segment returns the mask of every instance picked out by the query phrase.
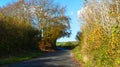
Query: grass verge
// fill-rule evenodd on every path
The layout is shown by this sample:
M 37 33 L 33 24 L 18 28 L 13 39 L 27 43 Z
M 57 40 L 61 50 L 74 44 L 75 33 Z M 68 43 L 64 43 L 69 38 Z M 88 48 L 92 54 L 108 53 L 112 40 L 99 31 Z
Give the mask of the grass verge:
M 84 64 L 83 60 L 83 57 L 81 53 L 80 52 L 80 47 L 78 46 L 74 48 L 72 52 L 74 54 L 74 58 L 79 64 L 80 62 L 81 67 L 83 62 Z
M 33 58 L 37 57 L 43 54 L 40 52 L 30 52 L 32 53 L 27 53 L 20 56 L 11 56 L 8 58 L 0 59 L 0 65 L 9 64 L 23 61 L 32 59 Z

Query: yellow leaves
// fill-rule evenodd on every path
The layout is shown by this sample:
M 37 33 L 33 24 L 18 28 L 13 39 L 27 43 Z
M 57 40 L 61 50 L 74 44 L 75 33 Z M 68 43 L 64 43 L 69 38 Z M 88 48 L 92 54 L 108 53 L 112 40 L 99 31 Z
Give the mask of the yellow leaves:
M 111 3 L 107 1 L 103 1 L 99 2 L 96 1 L 98 0 L 94 0 L 97 2 L 88 3 L 86 5 L 84 8 L 86 8 L 87 6 L 88 9 L 92 11 L 92 12 L 89 11 L 85 9 L 83 9 L 84 11 L 85 12 L 81 12 L 81 16 L 82 15 L 80 19 L 84 20 L 85 21 L 85 25 L 82 26 L 82 32 L 83 36 L 82 43 L 81 48 L 82 46 L 82 50 L 81 50 L 83 55 L 86 55 L 91 57 L 90 61 L 92 66 L 89 67 L 118 67 L 120 66 L 120 58 L 119 60 L 115 60 L 118 59 L 120 56 L 120 9 L 120 5 L 119 5 L 120 1 L 118 0 L 117 1 L 119 1 L 119 3 L 118 3 L 115 1 L 111 1 Z
M 120 16 L 120 14 L 113 12 L 112 13 L 108 15 L 111 17 L 116 17 Z
M 108 13 L 109 13 L 108 16 L 112 17 L 116 18 L 114 17 L 119 17 L 120 15 L 120 14 L 117 9 L 118 9 L 116 5 L 111 4 L 109 8 L 110 9 Z
M 115 59 L 115 63 L 116 67 L 119 67 L 118 64 L 120 65 L 120 58 L 116 58 L 118 59 Z

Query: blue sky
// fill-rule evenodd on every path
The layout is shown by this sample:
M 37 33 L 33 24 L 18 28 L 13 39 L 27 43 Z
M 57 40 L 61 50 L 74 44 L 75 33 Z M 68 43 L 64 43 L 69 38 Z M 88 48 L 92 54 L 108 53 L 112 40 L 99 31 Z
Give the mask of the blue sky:
M 71 27 L 72 33 L 70 38 L 64 38 L 66 37 L 58 39 L 59 42 L 62 42 L 65 41 L 63 42 L 68 41 L 75 41 L 75 37 L 78 31 L 80 31 L 80 27 L 81 25 L 79 21 L 78 23 L 78 19 L 77 14 L 79 10 L 83 7 L 83 0 L 55 0 L 55 2 L 59 3 L 61 5 L 66 6 L 66 15 L 68 15 L 71 19 Z
M 66 37 L 58 39 L 57 41 L 61 42 L 65 41 L 63 42 L 68 41 L 75 41 L 75 37 L 78 31 L 80 31 L 80 22 L 78 22 L 77 12 L 83 7 L 83 0 L 54 0 L 55 2 L 63 6 L 66 6 L 66 15 L 70 17 L 71 19 L 71 27 L 72 33 L 70 38 L 66 38 Z M 8 3 L 13 3 L 11 1 L 13 0 L 0 0 L 0 6 L 4 6 Z M 13 1 L 18 1 L 16 0 L 15 0 Z
M 9 2 L 11 1 L 9 0 L 1 0 L 0 2 L 0 6 L 4 6 Z
M 5 5 L 10 3 L 10 4 L 14 2 L 17 2 L 19 0 L 0 0 L 0 7 L 5 6 Z

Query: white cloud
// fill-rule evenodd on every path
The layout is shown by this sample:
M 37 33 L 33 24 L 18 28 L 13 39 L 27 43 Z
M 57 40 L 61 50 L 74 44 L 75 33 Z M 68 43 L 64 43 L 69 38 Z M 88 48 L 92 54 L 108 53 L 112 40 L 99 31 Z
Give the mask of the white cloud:
M 80 14 L 81 10 L 78 10 L 77 13 L 78 19 L 80 16 Z
M 89 10 L 87 6 L 83 8 L 81 8 L 81 9 L 77 11 L 77 15 L 79 19 L 82 15 L 82 14 L 86 14 L 86 10 L 87 12 Z

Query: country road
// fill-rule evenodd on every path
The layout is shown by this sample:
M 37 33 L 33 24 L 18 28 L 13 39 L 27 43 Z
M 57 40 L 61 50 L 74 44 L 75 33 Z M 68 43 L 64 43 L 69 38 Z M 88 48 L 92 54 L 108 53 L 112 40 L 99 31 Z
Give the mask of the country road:
M 34 59 L 22 62 L 19 62 L 14 64 L 10 64 L 1 66 L 0 67 L 79 67 L 79 64 L 78 64 L 74 61 L 72 57 L 71 52 L 70 50 L 60 50 L 56 52 L 48 53 L 44 54 L 44 55 L 37 58 L 34 58 Z

